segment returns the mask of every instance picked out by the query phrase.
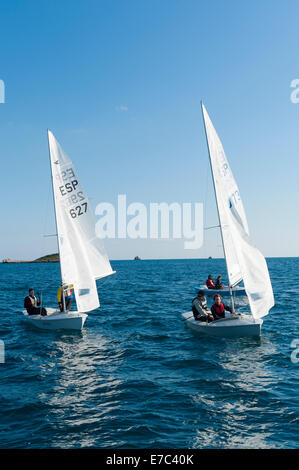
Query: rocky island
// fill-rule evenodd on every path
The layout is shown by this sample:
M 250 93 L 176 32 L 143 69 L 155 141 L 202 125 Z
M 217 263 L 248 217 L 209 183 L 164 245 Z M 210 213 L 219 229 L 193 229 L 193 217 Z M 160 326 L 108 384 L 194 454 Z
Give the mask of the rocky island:
M 59 257 L 58 253 L 53 254 L 47 255 L 46 255 L 39 258 L 35 260 L 28 261 L 20 260 L 13 260 L 9 258 L 3 259 L 2 262 L 3 263 L 42 263 L 55 262 L 59 262 Z

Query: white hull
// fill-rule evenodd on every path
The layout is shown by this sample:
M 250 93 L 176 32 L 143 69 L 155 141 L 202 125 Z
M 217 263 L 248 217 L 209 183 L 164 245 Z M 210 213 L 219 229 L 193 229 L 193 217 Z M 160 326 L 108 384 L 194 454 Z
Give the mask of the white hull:
M 57 330 L 61 329 L 76 330 L 81 330 L 83 327 L 86 319 L 88 315 L 77 311 L 72 311 L 68 313 L 61 312 L 58 310 L 51 308 L 46 308 L 47 312 L 47 316 L 35 315 L 28 315 L 26 310 L 23 311 L 24 319 L 30 324 L 38 328 L 48 330 Z
M 216 294 L 220 294 L 223 298 L 223 296 L 228 296 L 230 295 L 230 291 L 228 287 L 226 287 L 222 289 L 209 289 L 205 286 L 199 286 L 195 288 L 197 289 L 195 290 L 203 290 L 205 295 L 205 296 L 212 297 Z M 246 292 L 244 287 L 241 287 L 237 286 L 233 288 L 232 287 L 232 291 L 235 296 L 246 296 Z
M 229 316 L 229 317 L 209 323 L 197 321 L 194 318 L 192 311 L 181 314 L 187 326 L 196 331 L 209 336 L 226 337 L 255 336 L 260 336 L 263 320 L 260 319 L 254 320 L 251 315 L 239 315 L 233 318 Z

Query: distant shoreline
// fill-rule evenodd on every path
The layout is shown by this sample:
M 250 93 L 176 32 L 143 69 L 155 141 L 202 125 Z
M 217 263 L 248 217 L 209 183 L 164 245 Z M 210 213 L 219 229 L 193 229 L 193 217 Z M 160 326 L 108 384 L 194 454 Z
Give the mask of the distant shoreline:
M 31 263 L 29 264 L 36 263 L 59 263 L 59 258 L 54 259 L 50 259 L 46 257 L 43 257 L 36 260 L 19 260 L 3 259 L 1 264 L 18 264 Z M 185 261 L 189 260 L 198 261 L 204 260 L 205 261 L 211 261 L 224 260 L 224 258 L 215 258 L 217 257 L 211 259 L 207 258 L 146 258 L 141 261 Z M 277 256 L 265 256 L 266 260 L 269 259 L 288 259 L 299 258 L 298 256 L 283 256 L 285 257 Z M 129 257 L 128 259 L 111 259 L 110 262 L 117 262 L 136 261 Z
M 48 255 L 38 258 L 39 259 L 29 261 L 25 260 L 14 260 L 7 258 L 2 260 L 2 263 L 7 264 L 11 264 L 30 263 L 58 263 L 59 261 L 59 255 L 56 253 Z
M 39 261 L 35 260 L 31 261 L 15 260 L 3 260 L 2 263 L 5 264 L 18 264 L 31 263 L 29 264 L 36 263 L 57 263 L 60 261 L 58 260 L 54 260 L 56 261 L 50 260 Z

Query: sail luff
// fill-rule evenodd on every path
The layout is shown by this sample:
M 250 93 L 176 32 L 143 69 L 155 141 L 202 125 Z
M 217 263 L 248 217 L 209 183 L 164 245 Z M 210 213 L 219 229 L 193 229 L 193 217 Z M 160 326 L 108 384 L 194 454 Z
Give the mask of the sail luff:
M 52 163 L 50 145 L 50 132 L 48 128 L 47 132 L 48 144 L 49 156 L 50 168 L 51 176 L 52 192 L 53 198 L 54 210 L 56 229 L 56 236 L 58 249 L 59 259 L 60 273 L 61 279 L 61 283 L 62 293 L 63 291 L 63 279 L 62 274 L 61 257 L 60 255 L 61 251 L 59 233 L 59 229 L 57 221 L 57 210 L 55 194 L 54 189 L 53 168 Z M 62 294 L 63 310 L 64 312 L 66 308 L 65 303 L 65 298 Z
M 224 242 L 223 229 L 219 208 L 219 202 L 216 187 L 215 178 L 213 170 L 211 155 L 208 138 L 205 118 L 204 111 L 204 106 L 202 102 L 201 103 L 202 115 L 203 117 L 205 133 L 206 140 L 208 152 L 211 171 L 212 177 L 215 196 L 217 209 L 218 218 L 221 236 L 222 244 L 226 266 L 227 275 L 228 277 L 229 283 L 230 285 L 229 272 L 228 265 L 227 261 L 226 250 Z

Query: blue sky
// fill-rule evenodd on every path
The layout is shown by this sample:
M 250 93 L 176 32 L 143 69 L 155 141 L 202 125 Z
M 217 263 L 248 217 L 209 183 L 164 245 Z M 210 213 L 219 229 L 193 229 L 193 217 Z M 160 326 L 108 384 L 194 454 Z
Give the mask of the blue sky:
M 115 202 L 118 194 L 127 194 L 128 202 L 205 202 L 207 226 L 217 221 L 199 100 L 204 102 L 222 141 L 242 196 L 253 240 L 266 256 L 298 256 L 299 218 L 298 214 L 299 134 L 299 104 L 290 103 L 291 81 L 299 76 L 298 48 L 299 36 L 298 20 L 299 5 L 297 1 L 262 0 L 249 2 L 184 0 L 28 1 L 2 0 L 0 4 L 0 79 L 4 80 L 6 102 L 0 105 L 0 143 L 2 215 L 0 257 L 31 259 L 56 250 L 54 240 L 42 237 L 54 230 L 46 129 L 50 128 L 77 168 L 81 181 L 94 206 L 100 201 Z M 109 240 L 105 243 L 111 259 L 129 259 L 137 254 L 144 258 L 174 258 L 220 256 L 219 235 L 210 231 L 201 250 L 183 250 L 183 241 Z

